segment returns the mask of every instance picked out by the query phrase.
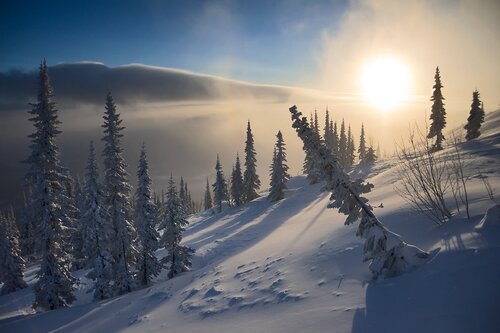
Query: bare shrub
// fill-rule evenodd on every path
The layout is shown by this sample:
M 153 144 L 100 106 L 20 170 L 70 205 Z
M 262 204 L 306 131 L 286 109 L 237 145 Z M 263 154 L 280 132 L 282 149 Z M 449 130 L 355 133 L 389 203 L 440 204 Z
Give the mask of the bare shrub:
M 423 214 L 437 224 L 440 225 L 451 219 L 452 215 L 445 202 L 445 197 L 452 186 L 448 171 L 449 163 L 443 155 L 432 151 L 432 145 L 430 141 L 422 131 L 417 126 L 410 128 L 408 142 L 403 142 L 395 148 L 399 164 L 397 168 L 398 175 L 401 182 L 396 188 L 397 193 L 407 201 L 415 211 Z
M 467 164 L 463 153 L 460 149 L 460 145 L 462 142 L 460 133 L 452 132 L 451 135 L 451 150 L 447 155 L 447 157 L 449 172 L 448 176 L 450 181 L 452 191 L 458 213 L 460 213 L 460 206 L 465 205 L 466 216 L 470 221 L 469 204 L 469 199 L 466 184 L 469 178 L 466 176 L 465 172 Z

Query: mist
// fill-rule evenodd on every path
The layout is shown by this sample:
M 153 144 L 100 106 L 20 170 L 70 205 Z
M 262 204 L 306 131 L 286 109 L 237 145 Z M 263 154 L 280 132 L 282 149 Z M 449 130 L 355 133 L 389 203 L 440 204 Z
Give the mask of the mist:
M 251 121 L 258 161 L 258 170 L 264 189 L 268 183 L 268 175 L 276 133 L 281 130 L 285 136 L 292 175 L 300 172 L 303 158 L 302 147 L 291 126 L 288 108 L 299 100 L 310 104 L 312 100 L 327 99 L 312 91 L 298 88 L 258 85 L 188 72 L 140 65 L 121 66 L 117 68 L 110 68 L 102 64 L 88 63 L 56 65 L 50 69 L 62 132 L 58 139 L 62 164 L 69 169 L 74 177 L 83 178 L 90 139 L 94 141 L 98 152 L 102 150 L 102 131 L 101 127 L 106 93 L 112 91 L 125 127 L 123 145 L 131 183 L 135 184 L 135 175 L 141 144 L 146 143 L 155 190 L 159 192 L 166 186 L 170 173 L 178 180 L 183 175 L 196 201 L 201 199 L 207 177 L 210 183 L 214 182 L 216 154 L 220 155 L 226 177 L 230 174 L 237 152 L 243 159 L 247 121 Z M 20 162 L 29 156 L 29 134 L 34 131 L 29 118 L 30 102 L 36 102 L 37 84 L 36 70 L 28 72 L 12 71 L 0 74 L 0 83 L 3 102 L 0 108 L 2 114 L 0 152 L 8 158 L 1 159 L 0 168 L 2 188 L 1 206 L 5 207 L 10 204 L 17 206 L 21 203 L 23 179 L 27 166 Z M 312 111 L 311 106 L 306 109 Z

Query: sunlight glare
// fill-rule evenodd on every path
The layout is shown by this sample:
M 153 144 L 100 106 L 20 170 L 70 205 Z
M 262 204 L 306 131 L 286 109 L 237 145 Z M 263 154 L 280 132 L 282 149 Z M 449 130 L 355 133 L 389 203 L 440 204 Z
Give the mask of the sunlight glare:
M 398 60 L 391 57 L 380 57 L 366 63 L 362 70 L 360 83 L 362 88 L 364 98 L 381 112 L 387 112 L 393 109 L 409 98 L 410 79 L 410 74 L 408 68 Z

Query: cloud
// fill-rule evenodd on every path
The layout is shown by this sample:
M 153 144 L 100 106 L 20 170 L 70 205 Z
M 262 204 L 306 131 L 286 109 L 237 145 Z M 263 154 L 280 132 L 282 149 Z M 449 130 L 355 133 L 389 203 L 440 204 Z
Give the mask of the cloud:
M 236 99 L 257 99 L 261 101 L 275 102 L 286 101 L 301 89 L 281 86 L 259 85 L 175 69 L 149 66 L 138 64 L 131 64 L 110 68 L 101 63 L 91 62 L 81 62 L 56 65 L 49 69 L 50 76 L 54 87 L 57 101 L 64 102 L 102 105 L 107 91 L 111 91 L 118 102 L 124 104 L 166 102 L 183 102 L 227 100 Z M 36 71 L 26 72 L 13 70 L 6 72 L 0 73 L 0 97 L 3 109 L 13 108 L 20 103 L 25 107 L 26 103 L 34 100 L 36 92 L 37 76 Z

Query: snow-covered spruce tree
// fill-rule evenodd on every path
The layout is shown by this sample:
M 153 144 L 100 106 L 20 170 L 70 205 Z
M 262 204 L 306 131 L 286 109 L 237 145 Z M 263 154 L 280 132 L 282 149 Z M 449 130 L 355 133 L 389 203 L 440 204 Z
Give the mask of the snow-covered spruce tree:
M 348 135 L 347 150 L 347 165 L 351 166 L 354 164 L 355 160 L 355 144 L 353 134 L 352 135 L 350 124 L 348 127 L 348 132 L 347 137 Z
M 250 121 L 248 121 L 247 126 L 247 135 L 245 145 L 245 169 L 243 178 L 244 190 L 244 196 L 245 202 L 249 202 L 258 197 L 257 191 L 260 187 L 260 181 L 256 171 L 256 152 L 254 148 L 254 140 L 250 125 Z
M 228 191 L 227 203 L 229 208 L 233 207 L 233 202 L 231 190 L 232 186 L 232 182 L 231 178 L 233 173 L 234 173 L 234 165 L 232 165 L 232 170 L 228 179 L 226 180 L 226 184 Z
M 310 184 L 314 184 L 318 182 L 320 177 L 319 172 L 317 161 L 315 160 L 314 156 L 310 155 L 306 149 L 305 151 L 305 157 L 303 166 L 303 170 L 306 175 L 308 180 Z M 322 141 L 321 137 L 319 133 L 319 127 L 317 131 L 316 128 L 315 121 L 311 113 L 310 121 L 310 125 L 313 130 L 314 134 L 318 140 Z
M 83 194 L 81 186 L 80 181 L 76 178 L 72 187 L 73 193 L 73 201 L 76 208 L 76 213 L 74 218 L 76 222 L 74 227 L 74 231 L 71 236 L 70 240 L 72 249 L 72 264 L 71 266 L 72 270 L 76 270 L 81 269 L 86 266 L 87 262 L 87 258 L 83 252 L 83 246 L 84 242 L 83 235 L 81 231 L 81 223 L 80 225 L 81 216 L 84 211 L 83 205 L 84 201 Z
M 342 120 L 340 132 L 339 137 L 338 158 L 341 167 L 344 168 L 347 166 L 347 155 L 348 150 L 347 143 L 347 138 L 345 128 L 344 120 Z
M 237 153 L 235 165 L 231 176 L 231 195 L 235 205 L 240 206 L 243 202 L 243 180 L 239 156 Z
M 370 164 L 374 163 L 377 159 L 377 157 L 375 153 L 375 150 L 370 146 L 367 150 L 365 156 L 364 163 Z
M 443 102 L 444 98 L 442 94 L 441 89 L 443 86 L 441 82 L 439 67 L 436 67 L 435 78 L 435 83 L 433 87 L 433 94 L 430 100 L 433 102 L 430 117 L 431 123 L 428 135 L 427 136 L 429 139 L 436 138 L 436 140 L 432 148 L 433 151 L 437 151 L 443 149 L 442 142 L 445 138 L 442 132 L 446 124 L 446 113 Z
M 98 182 L 98 176 L 97 165 L 93 141 L 90 141 L 89 154 L 87 162 L 84 187 L 82 191 L 83 198 L 83 202 L 81 206 L 81 213 L 77 224 L 82 241 L 82 254 L 85 259 L 84 267 L 91 267 L 94 263 L 97 256 L 98 247 L 96 230 L 102 219 L 107 219 L 107 217 L 103 210 L 103 198 L 102 191 Z
M 135 258 L 136 250 L 133 242 L 135 234 L 135 230 L 130 220 L 131 214 L 131 207 L 129 199 L 131 189 L 127 179 L 126 165 L 122 155 L 121 140 L 123 127 L 121 125 L 122 121 L 119 116 L 111 93 L 108 93 L 106 101 L 103 129 L 104 127 L 104 136 L 102 139 L 105 144 L 103 153 L 104 161 L 104 179 L 105 203 L 114 232 L 110 241 L 110 252 L 114 260 L 113 274 L 114 280 L 114 293 L 118 295 L 132 291 L 134 287 L 134 282 L 131 270 L 135 262 Z
M 187 207 L 186 203 L 187 195 L 185 188 L 184 180 L 182 176 L 181 176 L 179 184 L 179 197 L 183 205 L 185 205 L 185 207 Z
M 71 176 L 68 169 L 60 167 L 64 179 L 63 186 L 63 190 L 60 203 L 61 204 L 61 208 L 69 218 L 65 222 L 63 225 L 62 241 L 64 245 L 68 260 L 68 263 L 71 270 L 75 270 L 80 269 L 83 261 L 81 250 L 82 240 L 78 231 L 76 223 L 80 213 L 76 206 L 77 202 L 76 201 L 74 180 Z
M 304 174 L 306 174 L 308 179 L 311 183 L 315 183 L 316 181 L 312 174 L 313 166 L 313 160 L 311 156 L 310 157 L 306 150 L 305 153 L 303 165 L 303 170 Z M 314 122 L 313 116 L 311 112 L 310 116 L 309 121 L 311 128 L 314 128 L 313 124 Z
M 313 167 L 313 160 L 311 156 L 306 152 L 305 151 L 305 155 L 303 165 L 303 171 L 310 183 L 312 184 L 317 182 L 316 172 L 312 172 L 315 171 Z
M 182 238 L 182 233 L 188 224 L 183 204 L 181 202 L 175 187 L 175 183 L 171 175 L 168 186 L 166 205 L 166 212 L 164 222 L 160 225 L 160 229 L 164 229 L 164 232 L 161 238 L 160 243 L 166 250 L 168 254 L 162 259 L 162 263 L 169 268 L 168 277 L 172 278 L 183 272 L 188 271 L 191 266 L 191 258 L 194 251 L 192 248 L 180 245 Z
M 328 107 L 325 112 L 325 120 L 323 136 L 325 143 L 328 148 L 331 148 L 331 136 L 330 121 Z
M 38 275 L 39 281 L 34 285 L 35 297 L 34 307 L 42 309 L 54 309 L 66 306 L 74 300 L 73 291 L 73 281 L 68 268 L 68 255 L 63 244 L 63 240 L 67 234 L 66 226 L 72 225 L 71 216 L 67 209 L 69 200 L 66 196 L 65 185 L 67 181 L 66 171 L 61 165 L 58 158 L 58 148 L 56 144 L 56 136 L 62 132 L 57 128 L 60 123 L 53 98 L 53 92 L 48 73 L 48 67 L 44 59 L 40 67 L 37 103 L 31 104 L 33 108 L 30 112 L 33 116 L 30 120 L 34 124 L 35 132 L 29 136 L 31 140 L 31 154 L 25 162 L 29 164 L 29 170 L 26 177 L 31 194 L 28 200 L 28 218 L 32 219 L 34 228 L 35 252 L 41 255 L 42 261 Z
M 18 239 L 19 235 L 15 221 L 12 217 L 3 216 L 0 212 L 0 283 L 4 283 L 0 290 L 0 294 L 3 295 L 28 287 L 23 278 L 24 277 L 23 272 L 25 268 L 25 262 L 21 255 Z
M 479 93 L 476 89 L 473 93 L 473 99 L 469 116 L 467 120 L 467 124 L 463 127 L 467 130 L 466 136 L 466 140 L 469 141 L 473 139 L 477 138 L 481 135 L 480 128 L 484 120 L 485 113 L 481 102 L 479 98 Z
M 334 124 L 332 120 L 330 122 L 330 127 L 332 130 L 332 139 L 331 150 L 334 156 L 338 156 L 339 150 L 339 137 L 338 132 L 337 125 L 336 121 Z
M 89 153 L 82 192 L 83 201 L 81 205 L 81 214 L 77 224 L 83 240 L 82 248 L 82 252 L 86 260 L 85 266 L 92 269 L 87 276 L 96 281 L 94 288 L 94 299 L 104 299 L 113 296 L 111 283 L 112 279 L 112 267 L 114 262 L 109 250 L 109 242 L 113 235 L 113 231 L 110 219 L 104 206 L 104 198 L 101 187 L 97 180 L 99 178 L 94 146 L 92 140 L 89 147 Z
M 182 176 L 181 177 L 179 187 L 179 196 L 181 201 L 185 207 L 185 211 L 188 216 L 192 213 L 192 202 L 191 195 L 188 189 L 188 185 L 186 181 L 185 182 Z
M 366 155 L 367 151 L 365 135 L 364 126 L 363 122 L 362 124 L 360 138 L 360 140 L 358 150 L 359 163 L 365 163 L 366 161 Z
M 164 208 L 165 204 L 164 197 L 164 190 L 162 189 L 160 193 L 156 193 L 155 191 L 155 197 L 156 219 L 157 223 L 158 223 L 163 220 L 164 216 Z
M 309 127 L 306 118 L 301 118 L 302 114 L 298 111 L 296 106 L 292 106 L 290 110 L 294 128 L 304 143 L 305 148 L 313 154 L 320 164 L 322 175 L 322 179 L 326 181 L 326 188 L 332 191 L 329 208 L 338 208 L 340 212 L 347 215 L 346 226 L 360 220 L 357 235 L 365 239 L 363 261 L 371 261 L 369 266 L 374 278 L 395 276 L 413 268 L 429 260 L 432 256 L 416 247 L 403 242 L 398 235 L 390 231 L 381 224 L 373 213 L 368 201 L 362 194 L 369 192 L 373 186 L 361 179 L 351 180 L 339 165 L 337 160 L 326 147 L 314 134 L 314 130 Z
M 137 189 L 135 195 L 135 222 L 137 229 L 139 244 L 137 260 L 137 280 L 140 285 L 145 286 L 150 284 L 152 279 L 160 273 L 161 269 L 161 265 L 154 252 L 158 249 L 159 234 L 156 230 L 157 221 L 156 220 L 156 209 L 152 199 L 152 191 L 151 187 L 152 181 L 149 175 L 149 168 L 146 154 L 145 145 L 143 144 L 140 155 L 139 164 L 137 173 L 138 181 Z
M 287 187 L 287 183 L 290 177 L 288 173 L 289 166 L 286 163 L 286 151 L 285 145 L 281 131 L 277 132 L 277 141 L 275 147 L 273 158 L 273 163 L 271 167 L 271 180 L 270 184 L 271 188 L 268 198 L 272 201 L 276 201 L 280 200 L 284 198 L 284 191 Z
M 314 114 L 314 121 L 313 125 L 314 131 L 315 131 L 317 135 L 321 137 L 319 125 L 319 121 L 316 107 L 315 109 Z
M 224 201 L 228 200 L 228 189 L 226 181 L 223 172 L 221 164 L 220 163 L 219 156 L 217 153 L 217 160 L 215 169 L 216 171 L 216 178 L 215 183 L 211 186 L 213 186 L 214 196 L 214 205 L 218 205 L 218 212 L 222 212 L 222 206 Z
M 207 210 L 212 208 L 213 206 L 211 193 L 209 185 L 209 181 L 207 177 L 205 193 L 204 198 L 204 209 Z
M 186 212 L 188 216 L 192 214 L 193 213 L 193 209 L 192 200 L 191 194 L 188 188 L 188 184 L 189 183 L 185 182 L 184 187 L 185 194 L 185 198 Z

